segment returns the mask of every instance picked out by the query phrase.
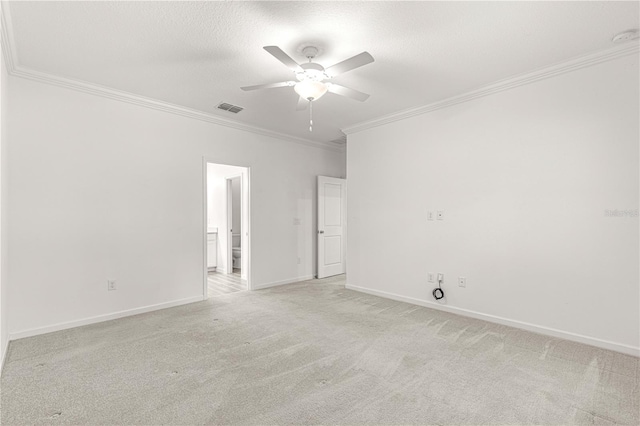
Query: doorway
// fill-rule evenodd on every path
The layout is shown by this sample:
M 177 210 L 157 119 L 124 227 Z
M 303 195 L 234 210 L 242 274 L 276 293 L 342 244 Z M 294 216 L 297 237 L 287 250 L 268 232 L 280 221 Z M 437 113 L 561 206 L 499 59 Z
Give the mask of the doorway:
M 317 278 L 320 279 L 346 273 L 346 179 L 318 176 L 317 204 L 318 210 L 317 250 L 318 260 L 318 271 Z
M 250 221 L 250 169 L 246 167 L 219 163 L 205 160 L 204 164 L 205 176 L 205 249 L 204 298 L 213 297 L 223 297 L 229 294 L 251 289 L 250 278 L 250 235 L 249 231 Z

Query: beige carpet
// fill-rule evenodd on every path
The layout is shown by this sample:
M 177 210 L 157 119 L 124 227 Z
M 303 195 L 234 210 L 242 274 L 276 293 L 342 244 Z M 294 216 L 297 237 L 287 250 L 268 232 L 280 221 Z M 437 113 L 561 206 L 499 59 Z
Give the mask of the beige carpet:
M 639 363 L 638 358 L 346 290 L 342 277 L 320 281 L 311 281 L 254 292 L 231 293 L 204 302 L 12 342 L 1 382 L 2 424 L 475 424 L 640 424 Z

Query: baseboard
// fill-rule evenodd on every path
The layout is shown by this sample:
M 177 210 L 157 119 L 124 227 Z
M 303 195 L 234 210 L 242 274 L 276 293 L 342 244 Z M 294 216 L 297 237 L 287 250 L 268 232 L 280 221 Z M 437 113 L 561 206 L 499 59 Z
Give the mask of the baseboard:
M 5 361 L 7 357 L 9 347 L 10 339 L 7 339 L 7 340 L 3 348 L 2 349 L 2 358 L 0 361 L 0 377 L 4 368 Z
M 640 356 L 640 348 L 587 336 L 546 327 L 478 312 L 470 310 L 440 304 L 422 299 L 413 298 L 392 293 L 346 284 L 345 288 L 356 291 L 381 297 L 439 310 L 464 316 L 484 320 L 490 322 L 513 327 L 549 336 L 586 344 L 638 357 Z
M 303 276 L 295 278 L 274 282 L 262 284 L 256 285 L 258 286 L 253 286 L 252 290 L 258 290 L 277 286 L 289 284 L 310 280 L 314 278 L 313 275 L 306 275 L 308 276 Z
M 200 296 L 193 297 L 152 305 L 97 316 L 66 322 L 55 324 L 48 326 L 29 329 L 9 334 L 10 341 L 63 330 L 92 324 L 111 320 L 140 314 L 187 304 L 205 300 L 201 294 Z

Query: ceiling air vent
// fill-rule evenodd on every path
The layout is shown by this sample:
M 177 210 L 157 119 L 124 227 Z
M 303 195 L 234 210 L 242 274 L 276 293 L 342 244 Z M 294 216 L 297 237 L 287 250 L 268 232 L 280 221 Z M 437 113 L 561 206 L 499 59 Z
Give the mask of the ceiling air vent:
M 218 105 L 217 108 L 223 110 L 236 114 L 243 110 L 244 108 L 242 107 L 223 102 Z

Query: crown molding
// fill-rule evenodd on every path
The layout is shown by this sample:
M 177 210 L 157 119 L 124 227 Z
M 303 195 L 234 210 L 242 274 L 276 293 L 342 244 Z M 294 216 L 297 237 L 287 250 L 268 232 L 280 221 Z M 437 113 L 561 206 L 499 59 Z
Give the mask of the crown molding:
M 346 144 L 347 140 L 346 134 L 345 136 L 344 134 L 338 138 L 331 141 L 331 143 L 333 143 L 340 146 Z
M 10 75 L 42 83 L 61 87 L 78 91 L 143 107 L 232 128 L 317 148 L 326 149 L 340 152 L 344 151 L 344 147 L 334 142 L 322 142 L 296 137 L 220 117 L 205 112 L 126 92 L 91 83 L 59 76 L 17 66 Z
M 341 129 L 346 135 L 357 133 L 371 128 L 431 112 L 514 88 L 570 72 L 629 55 L 640 53 L 640 46 L 638 42 L 631 42 L 623 45 L 586 55 L 577 57 L 548 67 L 541 68 L 537 70 L 498 81 L 471 91 L 429 104 L 407 109 L 371 120 L 366 121 Z
M 0 1 L 0 39 L 5 65 L 9 74 L 13 73 L 15 69 L 15 48 L 12 35 L 10 14 L 9 14 L 7 1 Z
M 205 112 L 119 90 L 96 84 L 43 72 L 20 66 L 17 58 L 16 51 L 12 35 L 11 20 L 7 2 L 0 0 L 0 17 L 2 50 L 5 57 L 6 68 L 9 75 L 82 92 L 143 107 L 215 124 L 264 136 L 317 148 L 340 152 L 345 152 L 345 146 L 338 141 L 321 142 L 297 137 L 255 126 L 224 118 Z

